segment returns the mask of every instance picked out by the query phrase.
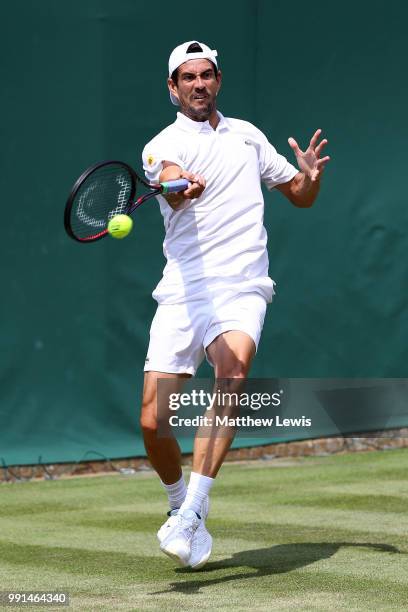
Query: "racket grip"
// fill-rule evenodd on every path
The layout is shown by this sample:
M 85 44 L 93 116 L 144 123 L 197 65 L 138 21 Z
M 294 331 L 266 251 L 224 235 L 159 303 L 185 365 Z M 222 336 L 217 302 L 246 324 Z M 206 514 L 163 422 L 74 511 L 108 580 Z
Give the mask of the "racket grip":
M 160 184 L 162 188 L 162 193 L 164 194 L 183 191 L 188 188 L 189 182 L 189 181 L 185 179 L 179 179 L 177 180 L 173 180 L 160 183 Z

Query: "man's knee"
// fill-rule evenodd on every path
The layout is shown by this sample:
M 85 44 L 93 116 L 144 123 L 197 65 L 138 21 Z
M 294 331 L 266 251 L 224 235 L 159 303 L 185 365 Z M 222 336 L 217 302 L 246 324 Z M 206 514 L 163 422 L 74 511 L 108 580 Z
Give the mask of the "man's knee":
M 140 419 L 140 425 L 144 435 L 149 435 L 156 434 L 158 429 L 157 416 L 156 403 L 151 401 L 147 402 L 143 402 L 142 407 Z
M 216 378 L 233 379 L 245 379 L 249 372 L 249 365 L 239 360 L 237 360 L 229 363 L 224 363 L 216 364 Z
M 156 399 L 149 401 L 145 401 L 142 405 L 142 409 L 140 419 L 140 424 L 144 437 L 157 437 L 157 435 L 164 436 L 169 433 L 169 418 L 167 406 L 158 409 Z
M 253 340 L 248 334 L 237 331 L 231 331 L 219 335 L 207 348 L 207 352 L 211 361 L 214 365 L 216 378 L 243 379 L 247 377 L 249 372 L 252 359 L 256 351 L 255 344 Z

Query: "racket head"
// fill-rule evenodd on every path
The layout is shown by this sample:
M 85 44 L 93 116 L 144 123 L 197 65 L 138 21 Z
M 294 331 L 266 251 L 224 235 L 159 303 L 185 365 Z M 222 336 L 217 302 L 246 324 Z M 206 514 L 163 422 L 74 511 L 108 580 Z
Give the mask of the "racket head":
M 76 241 L 84 243 L 96 241 L 106 236 L 108 232 L 108 224 L 111 218 L 118 214 L 128 214 L 131 210 L 135 195 L 138 180 L 145 185 L 149 185 L 137 176 L 134 170 L 127 164 L 121 161 L 107 160 L 96 164 L 87 169 L 78 179 L 72 189 L 66 204 L 64 216 L 64 225 L 67 232 Z

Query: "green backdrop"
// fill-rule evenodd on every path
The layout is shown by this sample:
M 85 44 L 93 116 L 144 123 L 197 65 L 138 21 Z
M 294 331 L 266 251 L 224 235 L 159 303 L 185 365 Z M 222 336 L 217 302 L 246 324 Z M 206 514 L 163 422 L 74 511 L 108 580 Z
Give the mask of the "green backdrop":
M 120 158 L 138 167 L 144 143 L 175 118 L 166 90 L 166 66 L 170 50 L 184 40 L 198 38 L 218 49 L 224 82 L 218 105 L 222 113 L 255 122 L 280 151 L 293 161 L 286 137 L 292 135 L 304 146 L 316 128 L 323 127 L 332 160 L 326 171 L 319 200 L 311 210 L 294 209 L 279 193 L 266 194 L 266 224 L 269 233 L 270 271 L 279 286 L 275 302 L 269 309 L 263 337 L 251 375 L 259 377 L 405 377 L 407 372 L 407 195 L 404 187 L 407 137 L 406 24 L 408 8 L 402 0 L 341 3 L 255 0 L 209 1 L 195 9 L 191 4 L 126 0 L 18 0 L 2 3 L 1 37 L 1 173 L 2 245 L 0 457 L 9 464 L 78 460 L 88 450 L 115 458 L 144 454 L 137 421 L 149 325 L 156 306 L 150 295 L 161 274 L 163 225 L 155 202 L 139 212 L 131 238 L 120 242 L 108 240 L 85 247 L 66 237 L 62 222 L 64 202 L 74 179 L 89 165 L 103 158 Z M 199 375 L 210 374 L 205 365 Z

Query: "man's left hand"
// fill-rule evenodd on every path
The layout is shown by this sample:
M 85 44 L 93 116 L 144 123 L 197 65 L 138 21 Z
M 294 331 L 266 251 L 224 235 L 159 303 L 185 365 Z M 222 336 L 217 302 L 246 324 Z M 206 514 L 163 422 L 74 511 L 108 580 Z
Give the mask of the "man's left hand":
M 325 166 L 331 157 L 327 156 L 320 158 L 320 155 L 322 150 L 328 142 L 327 139 L 323 139 L 318 145 L 318 140 L 321 134 L 322 130 L 318 129 L 312 137 L 308 148 L 303 152 L 298 145 L 294 138 L 290 137 L 288 141 L 295 154 L 299 168 L 312 182 L 319 181 L 320 178 Z

